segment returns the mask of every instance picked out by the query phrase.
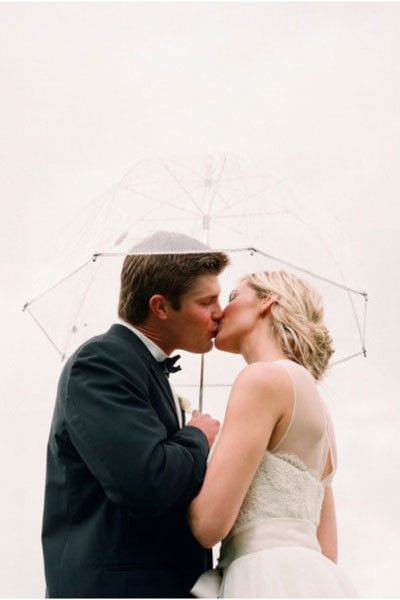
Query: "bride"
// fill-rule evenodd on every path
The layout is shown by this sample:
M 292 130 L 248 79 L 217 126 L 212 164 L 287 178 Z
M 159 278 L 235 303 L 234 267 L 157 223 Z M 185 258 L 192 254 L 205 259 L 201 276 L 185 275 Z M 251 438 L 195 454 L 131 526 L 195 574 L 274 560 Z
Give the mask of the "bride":
M 231 295 L 223 315 L 215 342 L 220 350 L 242 354 L 247 364 L 233 384 L 220 437 L 210 461 L 201 491 L 189 506 L 188 519 L 191 530 L 201 545 L 209 549 L 222 539 L 218 568 L 202 574 L 191 594 L 202 597 L 353 597 L 357 595 L 351 583 L 337 565 L 337 537 L 334 502 L 331 484 L 336 466 L 336 451 L 331 419 L 315 385 L 323 375 L 333 351 L 331 338 L 323 322 L 323 310 L 320 295 L 303 280 L 284 271 L 253 274 L 242 279 Z

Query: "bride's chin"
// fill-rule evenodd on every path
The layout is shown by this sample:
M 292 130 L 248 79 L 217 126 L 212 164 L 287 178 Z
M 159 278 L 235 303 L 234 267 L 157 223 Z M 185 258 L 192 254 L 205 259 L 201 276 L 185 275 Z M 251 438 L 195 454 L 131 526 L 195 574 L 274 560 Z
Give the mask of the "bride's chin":
M 224 350 L 223 338 L 219 338 L 219 334 L 217 334 L 217 335 L 214 339 L 214 346 L 219 350 Z
M 224 338 L 218 334 L 214 339 L 214 345 L 216 349 L 227 352 L 234 352 L 229 346 L 228 340 L 224 340 Z

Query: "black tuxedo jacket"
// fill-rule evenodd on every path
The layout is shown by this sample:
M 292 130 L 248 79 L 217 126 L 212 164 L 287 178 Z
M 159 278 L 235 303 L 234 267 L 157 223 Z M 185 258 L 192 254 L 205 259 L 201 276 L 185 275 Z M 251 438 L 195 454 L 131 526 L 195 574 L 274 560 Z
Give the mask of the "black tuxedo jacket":
M 160 366 L 138 337 L 123 325 L 113 325 L 108 332 L 88 341 L 69 358 L 61 374 L 48 444 L 44 515 L 42 535 L 47 591 L 48 597 L 187 597 L 194 582 L 201 573 L 211 567 L 211 553 L 200 546 L 189 531 L 185 516 L 187 506 L 200 489 L 205 474 L 209 443 L 202 431 L 194 427 L 179 428 L 175 406 L 168 382 Z

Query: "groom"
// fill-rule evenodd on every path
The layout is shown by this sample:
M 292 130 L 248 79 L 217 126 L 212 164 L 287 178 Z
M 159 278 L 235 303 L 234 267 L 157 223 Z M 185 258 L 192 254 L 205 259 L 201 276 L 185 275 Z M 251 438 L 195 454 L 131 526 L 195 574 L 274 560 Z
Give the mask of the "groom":
M 179 370 L 169 356 L 177 348 L 198 354 L 210 351 L 222 312 L 218 300 L 220 289 L 217 277 L 230 261 L 224 253 L 167 254 L 172 245 L 199 250 L 208 248 L 182 234 L 156 233 L 157 248 L 166 255 L 127 255 L 122 269 L 119 308 L 120 321 L 103 334 L 89 340 L 70 357 L 61 374 L 48 445 L 44 516 L 42 536 L 48 597 L 188 597 L 191 588 L 201 573 L 211 568 L 211 552 L 203 549 L 192 536 L 186 521 L 186 509 L 200 489 L 205 474 L 207 457 L 220 425 L 209 416 L 196 412 L 187 424 L 168 379 L 170 371 Z

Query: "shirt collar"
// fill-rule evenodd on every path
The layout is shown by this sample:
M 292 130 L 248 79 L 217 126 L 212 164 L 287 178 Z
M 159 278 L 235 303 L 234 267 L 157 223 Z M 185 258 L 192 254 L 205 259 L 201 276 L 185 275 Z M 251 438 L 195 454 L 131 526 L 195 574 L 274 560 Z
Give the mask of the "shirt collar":
M 167 358 L 167 354 L 156 344 L 139 330 L 130 324 L 123 320 L 119 318 L 119 324 L 123 325 L 129 329 L 142 341 L 153 356 L 156 361 L 160 362 Z

